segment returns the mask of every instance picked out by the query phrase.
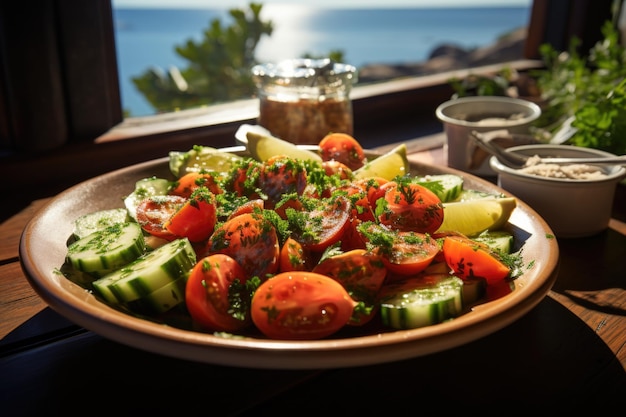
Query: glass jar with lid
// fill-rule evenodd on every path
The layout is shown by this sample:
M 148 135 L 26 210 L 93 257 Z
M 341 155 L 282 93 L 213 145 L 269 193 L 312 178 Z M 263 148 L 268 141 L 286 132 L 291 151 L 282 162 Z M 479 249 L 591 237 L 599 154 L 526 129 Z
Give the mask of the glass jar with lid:
M 318 144 L 324 136 L 330 133 L 342 133 L 353 134 L 353 123 L 352 106 L 349 96 L 352 85 L 357 79 L 356 68 L 350 65 L 334 62 L 329 59 L 292 59 L 273 64 L 264 64 L 253 67 L 252 74 L 257 87 L 260 104 L 258 124 L 272 132 L 273 136 L 298 144 Z

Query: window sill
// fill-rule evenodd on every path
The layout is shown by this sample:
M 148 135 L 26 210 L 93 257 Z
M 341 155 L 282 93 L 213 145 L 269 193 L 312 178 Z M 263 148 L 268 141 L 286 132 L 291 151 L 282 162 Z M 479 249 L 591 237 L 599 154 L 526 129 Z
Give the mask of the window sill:
M 506 66 L 521 72 L 540 67 L 542 62 L 534 60 L 520 60 L 506 63 L 440 73 L 432 75 L 406 78 L 355 86 L 351 94 L 355 116 L 355 132 L 359 132 L 362 128 L 371 128 L 374 124 L 387 121 L 391 116 L 394 120 L 405 118 L 413 119 L 417 116 L 433 118 L 435 105 L 448 99 L 453 92 L 449 82 L 452 78 L 462 79 L 470 75 L 486 75 L 496 73 Z M 97 144 L 150 136 L 168 135 L 175 132 L 203 130 L 208 133 L 219 126 L 237 126 L 242 123 L 254 123 L 258 115 L 258 99 L 251 99 L 206 107 L 179 111 L 158 115 L 129 118 L 95 140 Z
M 19 181 L 3 182 L 2 191 L 13 196 L 29 200 L 51 196 L 75 184 L 98 175 L 134 164 L 166 156 L 170 150 L 188 150 L 194 145 L 223 147 L 235 145 L 234 133 L 242 123 L 255 123 L 258 113 L 258 100 L 252 99 L 225 104 L 152 116 L 129 118 L 97 138 L 93 142 L 71 143 L 53 151 L 4 156 L 0 157 L 0 174 L 5 178 L 14 178 L 19 172 Z M 507 66 L 521 72 L 540 67 L 541 61 L 522 60 L 501 64 L 424 76 L 401 79 L 355 87 L 351 95 L 355 117 L 355 136 L 365 148 L 383 147 L 392 143 L 412 141 L 417 138 L 425 138 L 424 147 L 431 146 L 429 138 L 443 130 L 434 113 L 436 106 L 450 97 L 453 91 L 449 83 L 451 78 L 463 78 L 469 75 L 492 74 Z

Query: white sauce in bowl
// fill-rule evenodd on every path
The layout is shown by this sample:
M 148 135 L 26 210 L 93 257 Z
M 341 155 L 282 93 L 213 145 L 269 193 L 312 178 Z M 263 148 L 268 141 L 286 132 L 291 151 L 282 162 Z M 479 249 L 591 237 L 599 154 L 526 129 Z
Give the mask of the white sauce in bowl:
M 599 167 L 585 164 L 571 164 L 565 165 L 541 163 L 541 159 L 537 154 L 528 159 L 525 167 L 519 170 L 520 172 L 533 175 L 550 178 L 572 179 L 581 180 L 593 180 L 608 177 Z

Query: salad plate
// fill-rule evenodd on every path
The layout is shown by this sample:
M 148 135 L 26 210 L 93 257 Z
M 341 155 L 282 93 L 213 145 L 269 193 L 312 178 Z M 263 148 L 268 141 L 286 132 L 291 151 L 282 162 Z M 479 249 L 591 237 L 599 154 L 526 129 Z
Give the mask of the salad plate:
M 168 156 L 111 172 L 78 184 L 59 194 L 37 213 L 24 229 L 20 242 L 20 262 L 31 286 L 50 307 L 73 322 L 106 338 L 143 350 L 187 360 L 229 366 L 270 369 L 321 369 L 370 365 L 422 356 L 462 345 L 490 334 L 510 324 L 527 313 L 545 297 L 556 279 L 559 255 L 557 242 L 546 222 L 531 208 L 519 199 L 506 227 L 512 233 L 526 267 L 523 274 L 514 281 L 514 289 L 506 295 L 473 307 L 469 312 L 450 321 L 425 327 L 407 330 L 392 330 L 374 326 L 342 330 L 329 339 L 302 341 L 271 340 L 263 337 L 239 336 L 204 333 L 136 317 L 115 309 L 100 301 L 91 293 L 68 279 L 60 272 L 67 252 L 67 242 L 72 233 L 75 219 L 82 215 L 100 210 L 123 207 L 123 198 L 133 191 L 136 181 L 153 176 L 173 179 L 169 169 Z M 510 194 L 488 181 L 451 168 L 410 162 L 411 174 L 454 174 L 464 177 L 464 188 L 493 193 Z M 222 149 L 245 156 L 245 146 Z M 367 157 L 372 159 L 379 155 L 368 151 Z

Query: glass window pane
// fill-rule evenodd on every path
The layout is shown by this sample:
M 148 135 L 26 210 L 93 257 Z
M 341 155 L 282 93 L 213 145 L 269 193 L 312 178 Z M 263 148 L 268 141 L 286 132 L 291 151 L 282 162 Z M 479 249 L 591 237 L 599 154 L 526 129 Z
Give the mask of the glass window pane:
M 353 64 L 360 70 L 359 84 L 408 75 L 417 75 L 487 63 L 485 59 L 495 58 L 488 55 L 481 60 L 469 53 L 478 47 L 494 44 L 503 35 L 521 28 L 522 32 L 528 23 L 532 0 L 470 0 L 426 1 L 397 0 L 393 2 L 367 1 L 354 2 L 350 0 L 318 1 L 315 7 L 305 5 L 306 1 L 285 3 L 280 1 L 262 1 L 261 20 L 273 22 L 272 35 L 262 37 L 254 52 L 255 62 L 267 62 L 307 56 L 325 57 L 335 50 L 345 63 Z M 192 94 L 199 81 L 185 72 L 191 63 L 175 51 L 176 46 L 183 46 L 189 41 L 201 46 L 205 33 L 217 19 L 223 32 L 234 23 L 228 11 L 234 8 L 248 11 L 248 4 L 237 0 L 219 1 L 113 0 L 122 104 L 128 116 L 141 116 L 205 104 L 202 99 L 177 101 L 173 98 L 167 107 L 158 108 L 138 89 L 132 79 L 142 77 L 156 88 L 161 83 L 169 83 L 171 87 Z M 235 69 L 245 71 L 241 66 L 234 62 Z M 212 60 L 211 54 L 207 54 L 201 59 Z M 250 92 L 241 86 L 237 91 Z M 517 49 L 522 58 L 522 46 Z M 510 59 L 502 55 L 502 62 Z

